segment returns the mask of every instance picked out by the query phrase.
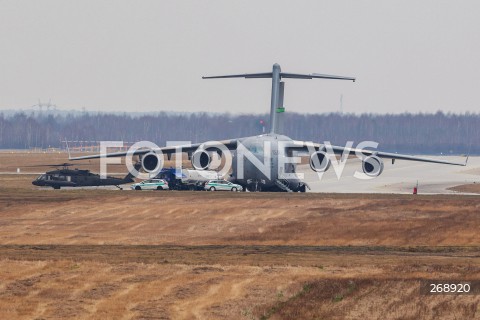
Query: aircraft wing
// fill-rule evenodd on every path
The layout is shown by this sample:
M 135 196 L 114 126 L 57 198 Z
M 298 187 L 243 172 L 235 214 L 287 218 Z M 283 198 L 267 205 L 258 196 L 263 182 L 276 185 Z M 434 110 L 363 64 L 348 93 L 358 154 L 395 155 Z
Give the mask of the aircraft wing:
M 385 152 L 374 150 L 365 149 L 349 148 L 337 146 L 331 146 L 331 150 L 336 154 L 362 155 L 367 156 L 376 156 L 381 158 L 414 161 L 432 163 L 452 165 L 462 166 L 466 166 L 468 161 L 468 155 L 464 163 L 452 162 L 443 160 L 439 160 L 425 157 L 420 157 L 409 155 L 394 153 Z M 294 151 L 307 152 L 323 150 L 329 151 L 326 145 L 304 141 L 292 141 L 291 145 L 286 147 L 289 149 Z
M 180 149 L 181 149 L 181 152 L 189 153 L 190 154 L 194 152 L 203 145 L 203 148 L 208 151 L 212 149 L 219 150 L 216 146 L 224 146 L 230 150 L 236 149 L 237 145 L 239 139 L 231 139 L 229 140 L 225 140 L 213 142 L 200 143 L 184 145 L 176 146 L 161 147 L 156 149 L 140 149 L 135 151 L 130 154 L 133 155 L 143 155 L 148 153 L 152 151 L 156 151 L 165 154 L 169 157 Z M 128 155 L 128 152 L 116 152 L 114 153 L 108 153 L 104 155 L 99 154 L 95 155 L 91 155 L 76 157 L 69 157 L 69 160 L 77 160 L 96 159 L 106 157 L 123 157 Z

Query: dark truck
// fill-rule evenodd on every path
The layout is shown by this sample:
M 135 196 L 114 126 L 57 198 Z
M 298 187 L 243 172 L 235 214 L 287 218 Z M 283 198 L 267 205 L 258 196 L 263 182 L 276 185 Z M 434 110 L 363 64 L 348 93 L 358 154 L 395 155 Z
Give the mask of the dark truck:
M 167 181 L 171 190 L 199 190 L 203 191 L 205 183 L 211 180 L 218 179 L 222 179 L 216 171 L 208 170 L 180 169 L 180 170 L 172 167 L 170 168 L 163 168 L 160 173 L 155 177 L 159 179 L 163 179 Z

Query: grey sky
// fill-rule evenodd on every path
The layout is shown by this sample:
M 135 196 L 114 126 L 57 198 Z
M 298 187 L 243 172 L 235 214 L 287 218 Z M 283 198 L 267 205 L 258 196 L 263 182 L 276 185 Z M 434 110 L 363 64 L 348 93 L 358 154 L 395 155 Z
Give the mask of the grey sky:
M 201 80 L 202 75 L 269 71 L 277 61 L 285 72 L 327 73 L 357 77 L 357 82 L 326 80 L 286 80 L 285 104 L 288 111 L 315 113 L 337 111 L 342 92 L 345 112 L 434 112 L 438 110 L 461 112 L 480 112 L 479 92 L 480 56 L 480 1 L 470 1 L 197 1 L 8 1 L 0 0 L 0 109 L 31 106 L 41 99 L 46 102 L 49 98 L 61 108 L 113 111 L 155 111 L 166 110 L 193 111 L 268 112 L 271 86 L 268 79 L 248 79 Z

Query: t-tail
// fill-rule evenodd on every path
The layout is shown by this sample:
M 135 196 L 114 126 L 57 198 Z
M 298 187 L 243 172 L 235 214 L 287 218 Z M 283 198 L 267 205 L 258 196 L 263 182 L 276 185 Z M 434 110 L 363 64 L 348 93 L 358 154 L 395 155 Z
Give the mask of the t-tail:
M 312 79 L 316 78 L 323 79 L 327 79 L 346 80 L 355 81 L 355 78 L 351 77 L 338 76 L 334 75 L 320 74 L 316 73 L 310 74 L 286 73 L 281 71 L 281 68 L 279 64 L 273 64 L 272 72 L 260 73 L 213 76 L 201 77 L 204 79 L 227 78 L 245 78 L 249 79 L 254 78 L 271 78 L 272 80 L 271 102 L 270 115 L 270 133 L 278 133 L 279 128 L 283 125 L 281 119 L 278 119 L 280 113 L 281 115 L 285 110 L 283 103 L 284 91 L 284 83 L 281 78 L 306 79 Z

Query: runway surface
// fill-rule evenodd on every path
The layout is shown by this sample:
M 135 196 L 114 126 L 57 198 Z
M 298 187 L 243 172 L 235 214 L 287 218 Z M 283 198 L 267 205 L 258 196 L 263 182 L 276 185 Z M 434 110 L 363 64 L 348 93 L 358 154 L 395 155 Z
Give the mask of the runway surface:
M 393 165 L 389 159 L 384 161 L 385 166 L 383 172 L 380 176 L 370 180 L 363 180 L 353 177 L 356 171 L 362 172 L 360 159 L 348 159 L 340 179 L 339 180 L 332 165 L 320 180 L 317 173 L 313 172 L 308 165 L 300 165 L 297 170 L 305 175 L 305 180 L 310 186 L 313 192 L 363 193 L 412 193 L 414 186 L 418 183 L 420 193 L 425 194 L 451 194 L 456 192 L 447 189 L 455 186 L 477 182 L 480 183 L 480 157 L 470 157 L 466 167 L 397 160 Z M 427 156 L 435 159 L 439 159 L 461 163 L 465 162 L 465 158 L 456 156 Z

